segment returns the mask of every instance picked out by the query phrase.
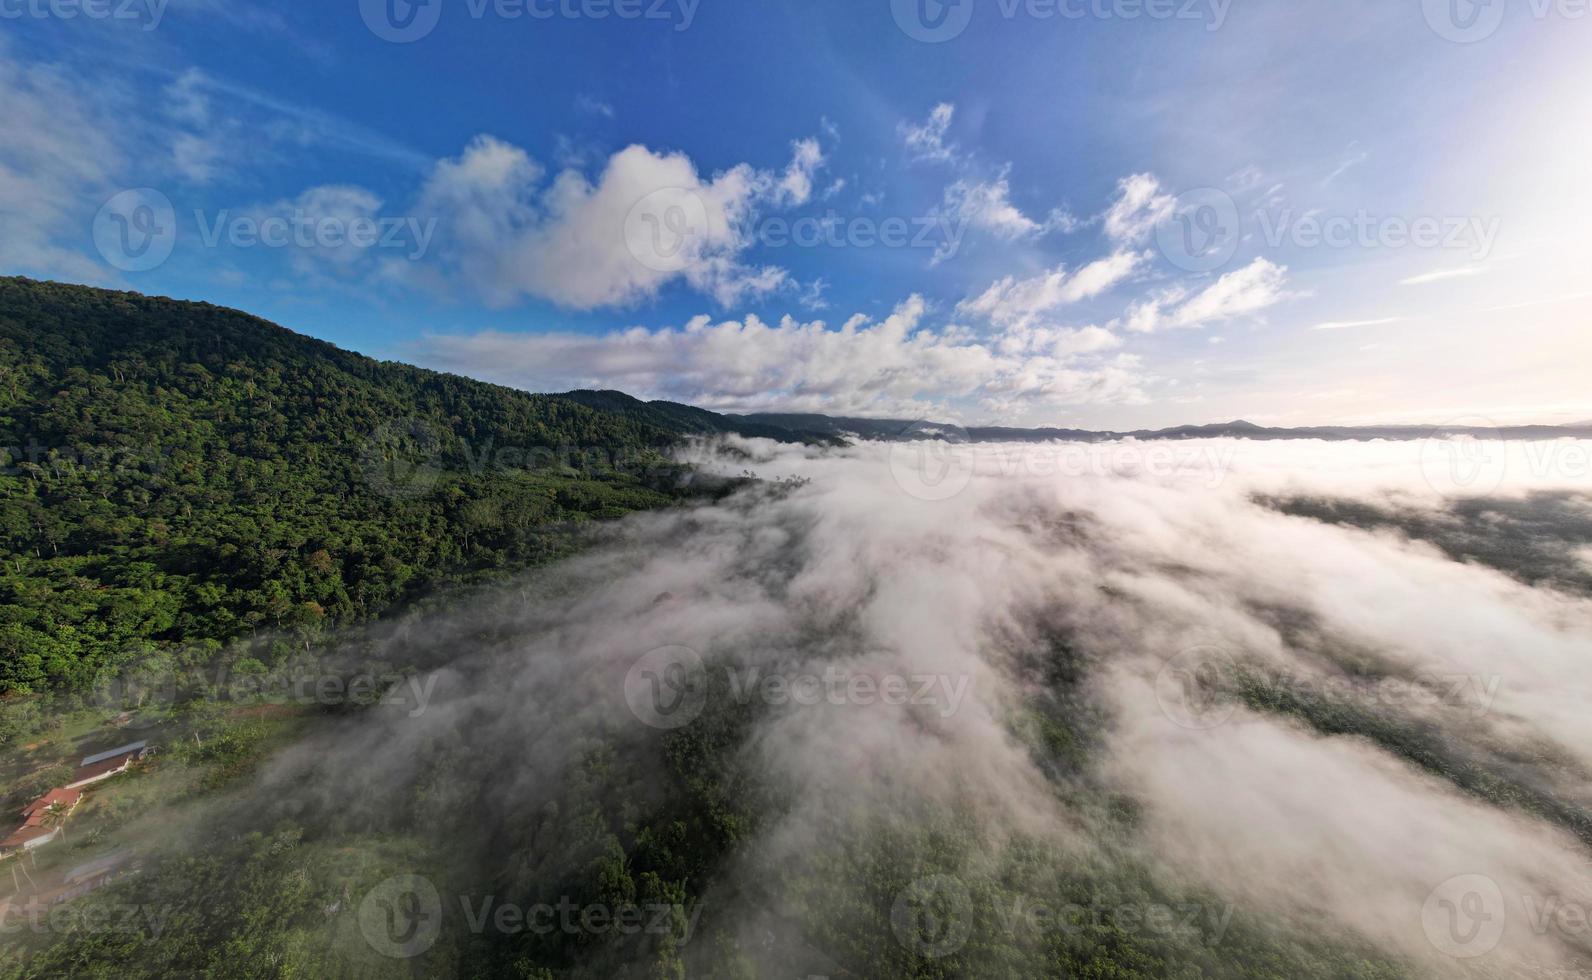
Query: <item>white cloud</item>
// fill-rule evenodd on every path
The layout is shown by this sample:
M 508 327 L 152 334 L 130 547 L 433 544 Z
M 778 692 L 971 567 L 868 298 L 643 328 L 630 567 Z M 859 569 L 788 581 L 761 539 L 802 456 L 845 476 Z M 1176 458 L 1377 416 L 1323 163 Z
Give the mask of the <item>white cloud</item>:
M 1265 179 L 1265 173 L 1258 167 L 1251 163 L 1228 177 L 1228 183 L 1237 191 L 1242 191 L 1252 189 Z
M 1129 330 L 1146 333 L 1168 328 L 1197 329 L 1213 323 L 1260 312 L 1285 298 L 1286 269 L 1260 257 L 1246 267 L 1224 275 L 1215 283 L 1191 297 L 1184 288 L 1174 288 L 1130 307 L 1124 323 Z
M 798 301 L 803 308 L 813 311 L 821 311 L 827 309 L 830 305 L 824 295 L 829 285 L 827 280 L 821 277 L 807 284 L 798 297 Z
M 307 275 L 327 271 L 349 274 L 372 253 L 372 247 L 351 240 L 350 231 L 361 226 L 376 228 L 383 201 L 368 190 L 354 186 L 328 185 L 308 189 L 295 198 L 252 209 L 247 216 L 260 223 L 272 217 L 286 219 L 304 231 L 296 233 L 291 248 L 286 249 L 296 272 Z M 323 236 L 319 232 L 324 229 L 335 229 L 335 236 Z
M 97 282 L 107 279 L 103 267 L 59 242 L 84 237 L 97 206 L 115 190 L 111 176 L 124 163 L 125 157 L 111 91 L 93 91 L 75 73 L 44 65 L 27 65 L 8 59 L 6 44 L 0 39 L 0 90 L 5 93 L 5 138 L 0 140 L 0 210 L 4 225 L 0 238 L 0 266 L 12 271 Z
M 993 181 L 987 182 L 960 180 L 946 188 L 943 206 L 944 211 L 958 220 L 1007 240 L 1013 240 L 1037 234 L 1044 226 L 1028 217 L 1010 201 L 1010 188 L 1005 174 Z
M 952 162 L 957 158 L 958 150 L 954 144 L 947 145 L 945 138 L 955 114 L 955 104 L 941 103 L 934 107 L 927 120 L 920 124 L 902 123 L 898 128 L 898 132 L 916 159 L 946 162 Z
M 1159 181 L 1151 174 L 1143 173 L 1126 177 L 1119 181 L 1119 196 L 1104 216 L 1106 234 L 1115 241 L 1135 244 L 1148 238 L 1156 226 L 1170 216 L 1175 205 L 1175 199 L 1162 191 Z
M 1404 321 L 1403 317 L 1384 318 L 1352 321 L 1330 321 L 1317 324 L 1311 328 L 1320 331 L 1347 329 L 1393 324 Z
M 951 241 L 936 251 L 933 262 L 937 264 L 954 255 L 961 240 L 962 229 L 971 228 L 988 233 L 1001 240 L 1009 242 L 1035 238 L 1053 231 L 1073 231 L 1078 222 L 1064 209 L 1055 209 L 1042 223 L 1029 217 L 1011 201 L 1007 175 L 1005 171 L 992 181 L 959 179 L 947 187 L 941 205 L 932 213 L 944 226 L 957 229 Z
M 175 119 L 199 127 L 208 125 L 211 118 L 211 103 L 204 84 L 204 74 L 197 69 L 189 69 L 166 87 L 166 112 Z
M 881 321 L 855 316 L 838 329 L 788 318 L 771 325 L 754 316 L 717 323 L 700 316 L 682 328 L 634 329 L 597 336 L 567 333 L 521 335 L 489 331 L 470 336 L 435 336 L 424 339 L 418 352 L 428 364 L 532 390 L 560 390 L 577 387 L 616 387 L 644 397 L 662 397 L 725 410 L 784 410 L 916 416 L 958 400 L 979 399 L 989 405 L 1114 403 L 1143 401 L 1137 362 L 1129 357 L 1085 368 L 1070 364 L 1067 357 L 1110 347 L 1109 332 L 1094 328 L 1055 334 L 1052 349 L 1033 357 L 993 349 L 954 329 L 936 330 L 923 326 L 926 305 L 914 296 Z
M 1369 160 L 1370 156 L 1368 152 L 1362 149 L 1357 149 L 1357 144 L 1351 144 L 1350 148 L 1339 165 L 1320 183 L 1324 187 L 1328 185 L 1351 169 Z
M 616 115 L 614 107 L 610 104 L 593 96 L 584 93 L 576 98 L 575 105 L 578 111 L 611 119 Z
M 806 203 L 811 199 L 813 191 L 813 176 L 826 162 L 819 143 L 816 139 L 799 140 L 793 144 L 793 159 L 777 186 L 776 197 L 779 202 L 787 206 L 798 206 Z
M 666 284 L 679 278 L 725 305 L 784 288 L 789 278 L 778 267 L 748 268 L 737 258 L 746 246 L 736 230 L 771 193 L 787 197 L 796 189 L 790 173 L 777 187 L 773 177 L 743 164 L 704 180 L 684 154 L 659 154 L 636 144 L 613 155 L 594 184 L 581 171 L 564 170 L 543 188 L 544 169 L 519 148 L 485 135 L 474 140 L 458 158 L 437 163 L 420 196 L 418 212 L 438 219 L 439 256 L 443 273 L 467 284 L 488 303 L 503 306 L 529 295 L 577 309 L 630 305 L 653 296 Z M 649 227 L 635 221 L 636 209 L 663 194 L 666 204 L 689 205 L 689 233 L 679 238 L 678 251 L 668 265 L 649 264 L 639 259 L 630 236 L 647 234 Z M 813 159 L 799 150 L 793 173 Z M 674 230 L 660 226 L 651 233 L 674 235 Z
M 796 207 L 813 200 L 815 174 L 827 163 L 820 143 L 814 138 L 794 141 L 792 161 L 781 174 L 741 164 L 705 179 L 684 153 L 661 154 L 636 144 L 612 155 L 594 182 L 580 168 L 564 168 L 544 187 L 545 170 L 522 149 L 490 136 L 479 136 L 457 158 L 438 162 L 424 185 L 417 209 L 422 216 L 439 219 L 439 265 L 418 278 L 437 287 L 461 281 L 490 304 L 503 306 L 529 295 L 575 309 L 630 306 L 653 297 L 667 284 L 678 279 L 725 307 L 794 287 L 787 271 L 775 265 L 751 266 L 741 260 L 751 241 L 743 232 L 763 208 Z
M 1093 325 L 1078 328 L 1026 325 L 1008 330 L 998 338 L 996 346 L 1001 353 L 1012 355 L 1032 355 L 1064 361 L 1117 349 L 1122 346 L 1122 339 L 1108 329 Z
M 1489 271 L 1487 267 L 1482 265 L 1469 265 L 1467 266 L 1435 270 L 1431 272 L 1411 277 L 1400 281 L 1399 285 L 1406 286 L 1414 286 L 1421 285 L 1458 278 L 1466 278 L 1484 274 Z
M 223 152 L 217 141 L 189 133 L 177 135 L 172 144 L 172 164 L 184 179 L 197 184 L 205 184 L 213 181 L 217 171 L 217 163 Z
M 1145 260 L 1144 254 L 1123 249 L 1106 258 L 1098 260 L 1069 275 L 1064 265 L 1059 265 L 1043 275 L 1022 280 L 1009 276 L 995 282 L 979 297 L 965 301 L 958 306 L 958 312 L 981 316 L 997 326 L 1006 327 L 1025 325 L 1063 306 L 1101 295 L 1133 274 Z

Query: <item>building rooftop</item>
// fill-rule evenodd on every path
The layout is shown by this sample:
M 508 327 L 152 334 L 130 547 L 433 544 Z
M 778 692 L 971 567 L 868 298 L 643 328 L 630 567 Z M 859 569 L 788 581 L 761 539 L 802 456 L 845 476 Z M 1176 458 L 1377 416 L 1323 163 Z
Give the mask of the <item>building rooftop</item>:
M 87 767 L 119 756 L 143 751 L 147 746 L 147 741 L 138 741 L 113 749 L 105 751 L 86 757 L 81 761 L 80 766 Z
M 31 818 L 36 815 L 41 814 L 51 806 L 57 804 L 70 808 L 75 807 L 84 795 L 80 789 L 72 789 L 58 788 L 52 790 L 29 805 L 23 812 L 24 818 Z

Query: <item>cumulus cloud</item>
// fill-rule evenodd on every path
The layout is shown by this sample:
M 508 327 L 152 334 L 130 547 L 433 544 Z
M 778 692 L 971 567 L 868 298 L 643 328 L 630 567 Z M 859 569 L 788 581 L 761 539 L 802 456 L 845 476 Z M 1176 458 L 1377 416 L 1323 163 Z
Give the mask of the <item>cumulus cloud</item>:
M 573 167 L 551 176 L 522 149 L 490 136 L 479 136 L 458 157 L 437 163 L 421 191 L 416 209 L 423 216 L 436 219 L 439 229 L 439 267 L 418 277 L 439 289 L 461 282 L 492 305 L 506 305 L 528 296 L 576 309 L 631 306 L 654 296 L 666 285 L 679 279 L 726 307 L 793 286 L 784 268 L 747 264 L 742 257 L 751 244 L 743 230 L 764 208 L 795 207 L 812 200 L 814 175 L 826 163 L 820 144 L 811 138 L 794 142 L 792 162 L 780 175 L 743 164 L 704 178 L 685 154 L 661 154 L 636 144 L 614 154 L 594 181 Z
M 1132 306 L 1124 319 L 1128 330 L 1146 333 L 1164 329 L 1198 329 L 1212 324 L 1262 312 L 1286 298 L 1287 268 L 1260 257 L 1246 267 L 1224 275 L 1213 284 L 1192 295 L 1183 286 L 1162 292 Z
M 776 198 L 782 204 L 789 206 L 798 206 L 806 203 L 812 198 L 814 173 L 826 163 L 821 147 L 816 139 L 804 139 L 793 144 L 793 160 L 781 178 L 776 189 Z
M 921 414 L 957 399 L 1035 400 L 1052 404 L 1107 403 L 1142 399 L 1136 362 L 1125 360 L 1103 367 L 1079 368 L 1066 362 L 1071 356 L 1108 347 L 1099 329 L 1058 333 L 1021 349 L 996 349 L 955 328 L 937 330 L 924 325 L 926 304 L 914 296 L 880 322 L 857 315 L 835 330 L 822 321 L 802 322 L 788 317 L 773 325 L 753 316 L 718 323 L 701 316 L 679 329 L 635 329 L 600 335 L 557 333 L 522 335 L 488 332 L 467 336 L 426 337 L 415 353 L 429 364 L 533 390 L 560 390 L 577 387 L 618 387 L 636 394 L 732 410 L 799 410 L 881 415 Z
M 578 309 L 630 305 L 656 294 L 669 281 L 683 277 L 695 287 L 726 302 L 780 287 L 785 282 L 782 270 L 745 268 L 736 258 L 744 247 L 735 228 L 750 212 L 767 178 L 744 164 L 704 180 L 683 154 L 659 154 L 637 145 L 614 154 L 594 182 L 577 170 L 564 170 L 544 185 L 545 170 L 520 148 L 486 135 L 476 138 L 459 157 L 438 162 L 419 195 L 418 211 L 438 221 L 439 260 L 450 279 L 466 284 L 491 304 L 504 305 L 530 295 Z M 647 233 L 677 236 L 675 262 L 647 264 L 628 238 Z M 637 208 L 647 210 L 649 201 L 659 201 L 656 228 L 637 222 Z M 663 220 L 678 212 L 681 226 L 663 227 Z
M 1153 232 L 1155 227 L 1171 215 L 1176 203 L 1172 196 L 1164 192 L 1158 180 L 1152 174 L 1142 173 L 1123 178 L 1118 185 L 1119 196 L 1104 215 L 1104 227 L 1106 234 L 1115 241 L 1126 243 L 1137 243 L 1146 240 Z
M 1071 273 L 1061 264 L 1041 276 L 1020 280 L 1010 275 L 995 282 L 980 296 L 962 302 L 957 308 L 960 313 L 980 316 L 1001 327 L 1026 325 L 1064 306 L 1101 295 L 1125 280 L 1142 266 L 1146 256 L 1133 251 L 1122 250 Z
M 953 220 L 990 233 L 1005 240 L 1013 240 L 1031 236 L 1040 232 L 1043 226 L 1026 215 L 1011 202 L 1009 182 L 1004 174 L 998 178 L 987 182 L 960 180 L 947 187 L 941 211 Z
M 954 256 L 959 249 L 963 229 L 973 228 L 1006 242 L 1031 240 L 1055 232 L 1071 232 L 1080 225 L 1066 209 L 1054 209 L 1043 221 L 1032 218 L 1011 201 L 1011 191 L 1007 171 L 1003 171 L 993 180 L 959 179 L 946 187 L 941 203 L 930 214 L 943 226 L 957 229 L 951 240 L 936 250 L 930 265 L 936 265 Z

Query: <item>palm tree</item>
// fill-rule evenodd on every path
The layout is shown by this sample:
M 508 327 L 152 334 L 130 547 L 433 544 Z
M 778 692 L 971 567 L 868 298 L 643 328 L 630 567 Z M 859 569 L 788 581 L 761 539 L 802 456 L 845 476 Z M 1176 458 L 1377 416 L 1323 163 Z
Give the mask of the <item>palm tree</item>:
M 45 826 L 53 828 L 59 833 L 63 840 L 66 838 L 65 825 L 71 809 L 61 802 L 54 802 L 43 810 L 41 823 Z

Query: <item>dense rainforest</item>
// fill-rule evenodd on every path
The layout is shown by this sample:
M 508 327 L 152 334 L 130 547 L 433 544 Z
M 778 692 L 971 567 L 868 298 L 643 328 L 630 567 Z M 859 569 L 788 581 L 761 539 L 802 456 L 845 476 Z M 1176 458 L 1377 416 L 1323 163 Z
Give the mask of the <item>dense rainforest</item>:
M 973 805 L 805 808 L 801 790 L 770 775 L 760 752 L 780 744 L 781 705 L 739 690 L 728 658 L 690 676 L 703 713 L 677 729 L 644 723 L 610 704 L 631 675 L 604 669 L 657 641 L 623 632 L 612 651 L 588 635 L 623 612 L 579 603 L 664 547 L 609 542 L 576 560 L 525 574 L 577 550 L 607 518 L 716 497 L 720 505 L 679 511 L 683 530 L 762 514 L 801 483 L 712 482 L 669 460 L 684 436 L 728 432 L 803 441 L 834 440 L 607 391 L 538 396 L 356 355 L 228 309 L 19 279 L 0 279 L 0 516 L 0 808 L 14 811 L 68 780 L 83 757 L 139 739 L 152 754 L 89 792 L 58 842 L 0 863 L 14 890 L 0 897 L 0 977 L 634 977 L 655 980 L 772 975 L 874 977 L 1402 977 L 1406 966 L 1352 937 L 1236 905 L 1196 884 L 1164 878 L 1136 855 L 1143 807 L 1094 772 L 1106 716 L 1089 681 L 1095 663 L 1056 623 L 1010 641 L 1018 698 L 1002 723 L 1068 824 L 1096 843 L 1077 850 L 1029 827 L 994 834 Z M 372 678 L 435 700 L 289 696 L 265 685 L 214 684 L 132 706 L 83 694 L 152 660 L 161 668 L 224 660 L 236 677 L 293 676 L 314 647 L 342 658 L 308 668 L 319 679 Z M 1435 771 L 1448 764 L 1436 746 L 1329 706 L 1278 704 L 1243 689 L 1256 709 L 1299 715 L 1305 724 L 1367 731 Z M 741 596 L 790 594 L 805 561 L 762 561 Z M 854 635 L 850 609 L 800 638 L 830 657 Z M 637 588 L 642 618 L 688 617 L 680 595 Z M 783 539 L 800 556 L 808 529 L 796 521 L 745 537 L 752 549 Z M 926 739 L 953 730 L 913 711 Z M 84 869 L 113 868 L 85 892 Z M 535 914 L 578 909 L 578 921 Z
M 581 524 L 671 503 L 687 491 L 664 453 L 683 435 L 741 428 L 720 416 L 683 406 L 648 405 L 615 392 L 537 395 L 353 354 L 239 312 L 213 306 L 16 278 L 0 278 L 0 650 L 0 693 L 78 690 L 161 644 L 205 648 L 260 634 L 309 640 L 334 626 L 366 621 L 449 584 L 503 575 L 564 554 Z M 751 425 L 749 434 L 781 436 Z

